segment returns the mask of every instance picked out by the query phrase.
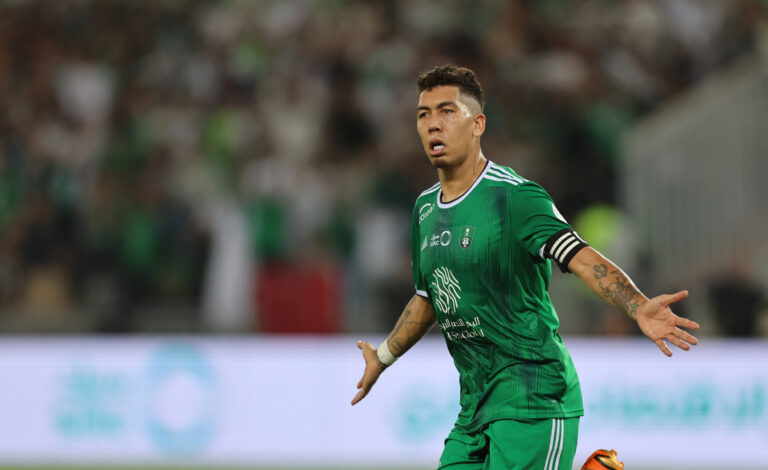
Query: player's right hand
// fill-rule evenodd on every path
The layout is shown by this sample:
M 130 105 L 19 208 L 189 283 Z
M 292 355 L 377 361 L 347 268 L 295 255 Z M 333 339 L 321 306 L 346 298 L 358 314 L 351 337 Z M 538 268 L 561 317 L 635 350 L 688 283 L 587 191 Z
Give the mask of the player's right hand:
M 385 368 L 378 358 L 376 350 L 370 342 L 357 341 L 357 346 L 362 352 L 363 357 L 365 361 L 365 369 L 362 377 L 356 386 L 359 390 L 351 402 L 353 406 L 364 398 L 369 392 Z

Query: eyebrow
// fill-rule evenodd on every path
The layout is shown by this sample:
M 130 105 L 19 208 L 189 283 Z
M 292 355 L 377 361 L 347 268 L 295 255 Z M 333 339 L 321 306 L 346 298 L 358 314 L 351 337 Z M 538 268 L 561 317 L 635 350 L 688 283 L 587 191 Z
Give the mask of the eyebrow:
M 436 110 L 444 107 L 451 106 L 451 105 L 456 106 L 456 103 L 452 101 L 444 101 L 446 102 L 442 102 L 436 106 Z M 430 110 L 431 108 L 427 106 L 419 106 L 418 108 L 417 106 L 417 111 L 424 110 Z

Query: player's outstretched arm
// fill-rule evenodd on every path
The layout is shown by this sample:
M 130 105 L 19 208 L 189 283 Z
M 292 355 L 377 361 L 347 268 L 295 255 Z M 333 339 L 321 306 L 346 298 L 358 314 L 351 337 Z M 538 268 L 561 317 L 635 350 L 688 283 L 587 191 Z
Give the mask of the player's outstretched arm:
M 414 295 L 405 308 L 392 331 L 386 341 L 389 350 L 394 357 L 399 357 L 409 349 L 431 329 L 436 322 L 436 315 L 432 306 L 428 299 Z M 365 363 L 365 369 L 362 377 L 357 385 L 358 392 L 350 404 L 354 405 L 360 401 L 366 396 L 381 374 L 387 366 L 380 360 L 376 349 L 368 342 L 358 341 L 357 345 L 362 352 Z
M 675 315 L 668 305 L 684 299 L 688 296 L 688 291 L 681 291 L 671 295 L 662 295 L 649 299 L 640 292 L 628 276 L 618 267 L 595 250 L 587 246 L 579 251 L 572 259 L 568 265 L 569 270 L 575 274 L 595 293 L 608 302 L 620 308 L 636 321 L 642 332 L 657 345 L 666 356 L 673 355 L 665 340 L 684 350 L 689 350 L 690 346 L 698 343 L 696 338 L 680 328 L 698 329 L 699 325 L 692 321 Z

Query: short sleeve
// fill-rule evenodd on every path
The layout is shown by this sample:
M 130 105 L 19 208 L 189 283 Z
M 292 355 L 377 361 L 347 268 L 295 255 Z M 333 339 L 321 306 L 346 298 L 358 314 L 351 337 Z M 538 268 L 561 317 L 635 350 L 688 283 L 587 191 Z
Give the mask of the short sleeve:
M 421 247 L 419 225 L 418 214 L 415 208 L 414 210 L 411 225 L 411 238 L 410 236 L 411 250 L 412 273 L 416 294 L 427 299 L 429 297 L 425 280 L 421 273 L 420 262 Z
M 570 229 L 569 225 L 557 209 L 552 199 L 541 186 L 532 182 L 526 182 L 511 192 L 510 210 L 514 225 L 517 229 L 517 239 L 527 251 L 532 255 L 544 257 L 543 250 L 544 245 L 556 234 L 566 229 Z

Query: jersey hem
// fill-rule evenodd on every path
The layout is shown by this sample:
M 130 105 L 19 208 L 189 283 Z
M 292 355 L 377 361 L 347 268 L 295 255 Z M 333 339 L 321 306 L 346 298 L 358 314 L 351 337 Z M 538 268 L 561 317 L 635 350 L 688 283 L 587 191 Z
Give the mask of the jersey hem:
M 454 428 L 459 429 L 464 432 L 473 433 L 487 427 L 491 422 L 508 419 L 512 420 L 565 419 L 584 416 L 584 410 L 580 409 L 562 413 L 549 413 L 537 414 L 513 412 L 507 413 L 501 413 L 492 417 L 471 425 L 463 425 L 458 422 L 454 424 Z

